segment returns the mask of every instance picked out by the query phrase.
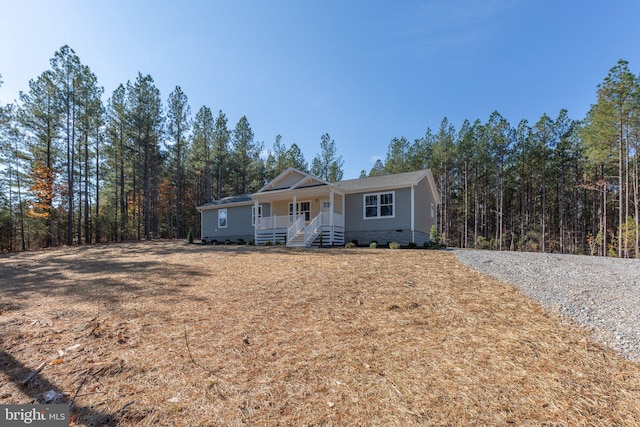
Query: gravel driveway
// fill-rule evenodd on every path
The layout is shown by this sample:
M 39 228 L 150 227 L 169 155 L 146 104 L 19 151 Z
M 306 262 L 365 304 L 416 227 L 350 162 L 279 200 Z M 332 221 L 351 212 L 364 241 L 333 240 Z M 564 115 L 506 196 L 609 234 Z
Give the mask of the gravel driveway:
M 640 260 L 554 254 L 475 250 L 453 250 L 460 261 L 480 272 L 508 282 L 516 286 L 544 307 L 569 318 L 591 330 L 594 338 L 599 342 L 620 351 L 623 356 L 632 360 L 640 361 Z

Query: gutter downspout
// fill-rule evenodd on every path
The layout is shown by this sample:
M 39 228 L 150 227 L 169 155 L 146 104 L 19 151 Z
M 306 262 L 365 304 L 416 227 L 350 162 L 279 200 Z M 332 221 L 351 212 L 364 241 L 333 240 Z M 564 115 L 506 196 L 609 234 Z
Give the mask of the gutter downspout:
M 259 224 L 260 219 L 258 214 L 259 208 L 259 203 L 257 199 L 254 199 L 254 216 L 253 214 L 254 220 L 254 244 L 255 242 L 256 244 L 258 235 L 257 236 L 257 231 Z

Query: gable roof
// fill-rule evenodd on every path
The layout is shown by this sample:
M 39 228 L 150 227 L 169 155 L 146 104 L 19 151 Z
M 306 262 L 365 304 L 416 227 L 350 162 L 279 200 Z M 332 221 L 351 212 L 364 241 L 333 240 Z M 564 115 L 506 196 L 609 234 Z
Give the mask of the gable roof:
M 330 186 L 330 183 L 308 173 L 290 167 L 288 168 L 260 189 L 256 194 L 264 193 L 274 191 L 279 191 L 290 190 L 327 185 Z
M 253 203 L 253 200 L 250 195 L 246 194 L 241 195 L 227 197 L 207 203 L 201 206 L 197 207 L 198 210 L 202 210 L 215 209 L 223 207 L 233 206 L 248 205 Z
M 421 182 L 424 179 L 428 179 L 431 192 L 436 203 L 440 204 L 440 197 L 437 191 L 437 187 L 430 169 L 424 169 L 416 171 L 370 177 L 347 180 L 338 182 L 333 185 L 342 189 L 346 193 L 355 193 L 369 191 L 388 190 L 398 188 L 404 188 L 414 186 Z

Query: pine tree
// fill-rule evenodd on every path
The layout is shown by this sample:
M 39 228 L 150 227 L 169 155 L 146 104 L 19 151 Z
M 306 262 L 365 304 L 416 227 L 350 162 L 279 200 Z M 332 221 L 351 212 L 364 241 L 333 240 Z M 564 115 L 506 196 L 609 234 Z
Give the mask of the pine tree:
M 312 160 L 311 173 L 319 178 L 329 182 L 336 182 L 341 180 L 343 176 L 343 169 L 344 162 L 342 156 L 338 156 L 335 143 L 328 134 L 322 135 L 320 144 L 321 152 Z
M 504 215 L 505 175 L 509 160 L 513 137 L 513 132 L 508 122 L 495 110 L 491 115 L 487 124 L 487 130 L 490 141 L 491 156 L 494 161 L 494 171 L 493 171 L 495 210 L 495 227 L 494 231 L 496 245 L 496 249 L 502 250 L 504 229 Z
M 54 224 L 54 210 L 53 201 L 58 194 L 57 177 L 56 171 L 59 165 L 58 156 L 60 150 L 58 143 L 62 113 L 53 73 L 50 69 L 40 75 L 36 80 L 29 80 L 29 91 L 20 95 L 22 104 L 18 114 L 18 120 L 26 131 L 28 137 L 31 141 L 29 148 L 31 156 L 31 176 L 37 183 L 39 190 L 34 190 L 43 196 L 38 199 L 40 204 L 36 210 L 44 215 L 35 215 L 36 217 L 43 218 L 45 223 L 45 248 L 55 245 Z
M 290 159 L 288 155 L 288 151 L 286 147 L 282 141 L 282 135 L 276 135 L 272 151 L 270 152 L 272 165 L 271 165 L 269 173 L 267 180 L 270 180 L 274 178 L 291 166 Z
M 451 233 L 451 205 L 450 190 L 452 179 L 453 160 L 455 151 L 454 142 L 455 130 L 453 126 L 449 124 L 448 119 L 444 118 L 441 124 L 438 134 L 435 136 L 432 148 L 432 154 L 429 161 L 430 167 L 438 177 L 438 181 L 442 202 L 440 206 L 440 233 L 445 235 L 445 242 Z
M 67 196 L 67 245 L 73 245 L 74 218 L 75 208 L 74 204 L 75 192 L 75 178 L 77 111 L 78 107 L 77 90 L 81 80 L 80 73 L 81 66 L 80 59 L 70 47 L 66 45 L 56 52 L 51 60 L 52 73 L 61 111 L 61 126 L 66 149 L 66 185 L 65 192 Z
M 399 138 L 393 138 L 388 147 L 384 168 L 385 173 L 390 174 L 395 174 L 409 171 L 411 168 L 409 158 L 409 141 L 404 137 Z
M 168 102 L 167 121 L 168 135 L 171 139 L 173 143 L 173 160 L 175 172 L 175 183 L 176 193 L 175 200 L 176 222 L 176 238 L 180 239 L 186 234 L 183 229 L 182 225 L 184 221 L 182 211 L 183 189 L 183 181 L 185 170 L 184 164 L 185 158 L 185 152 L 187 151 L 188 133 L 191 126 L 190 117 L 191 112 L 187 97 L 178 85 L 169 96 Z
M 630 211 L 629 197 L 630 189 L 629 157 L 631 142 L 634 138 L 634 130 L 637 126 L 638 118 L 638 100 L 640 96 L 640 90 L 638 80 L 629 70 L 627 61 L 619 60 L 617 64 L 611 69 L 603 82 L 598 87 L 598 99 L 596 104 L 592 106 L 587 117 L 587 122 L 583 134 L 588 155 L 592 161 L 599 163 L 603 168 L 614 160 L 617 164 L 617 181 L 618 220 L 617 229 L 622 230 Z M 628 247 L 623 247 L 623 239 L 617 238 L 617 256 L 628 256 Z M 606 175 L 602 173 L 603 180 Z
M 236 194 L 247 194 L 249 191 L 249 184 L 255 176 L 254 172 L 251 167 L 255 168 L 262 147 L 261 143 L 254 143 L 254 134 L 245 115 L 238 122 L 233 133 L 233 163 L 235 167 L 236 179 Z
M 137 239 L 141 240 L 143 231 L 145 238 L 150 238 L 153 233 L 158 233 L 158 219 L 154 208 L 158 200 L 158 196 L 160 156 L 159 144 L 163 122 L 162 107 L 159 90 L 155 86 L 151 75 L 143 76 L 140 72 L 134 84 L 128 83 L 128 98 L 130 129 L 136 160 L 137 169 L 135 176 L 137 176 L 137 186 L 134 182 L 134 193 L 137 199 L 136 203 L 137 211 Z
M 108 101 L 106 137 L 109 150 L 108 166 L 112 172 L 110 179 L 113 194 L 112 209 L 113 220 L 112 227 L 114 231 L 113 240 L 122 241 L 126 238 L 128 219 L 128 205 L 125 191 L 127 183 L 125 168 L 127 159 L 136 158 L 132 155 L 132 148 L 129 143 L 128 110 L 128 98 L 127 89 L 121 83 L 114 91 L 111 97 Z
M 190 156 L 190 172 L 195 182 L 196 204 L 201 205 L 212 201 L 212 160 L 214 125 L 214 119 L 211 111 L 207 106 L 202 106 L 197 113 L 195 119 L 193 126 L 193 132 Z
M 286 167 L 291 167 L 299 170 L 305 172 L 309 172 L 308 164 L 304 157 L 304 155 L 298 145 L 293 142 L 286 154 Z
M 382 161 L 381 159 L 376 159 L 376 160 L 373 167 L 372 168 L 369 172 L 368 176 L 372 177 L 377 176 L 385 175 L 386 173 L 385 166 Z
M 101 99 L 104 89 L 97 84 L 97 78 L 87 66 L 81 66 L 79 72 L 76 93 L 77 111 L 76 116 L 78 140 L 78 157 L 80 161 L 78 190 L 79 200 L 84 200 L 84 205 L 79 205 L 77 234 L 79 244 L 83 233 L 86 244 L 92 242 L 92 233 L 96 232 L 96 239 L 100 238 L 99 221 L 99 213 L 100 169 L 100 134 L 104 121 L 104 109 Z M 91 211 L 91 198 L 96 209 L 95 215 Z M 91 185 L 95 189 L 95 193 L 90 194 Z M 83 228 L 79 225 L 83 218 Z M 82 219 L 80 213 L 84 214 Z
M 214 172 L 216 175 L 216 195 L 217 199 L 222 199 L 224 192 L 224 185 L 226 181 L 226 169 L 228 162 L 230 133 L 227 127 L 227 119 L 224 113 L 220 110 L 214 126 L 213 146 L 214 160 L 213 159 Z
M 464 248 L 469 247 L 468 240 L 469 237 L 470 187 L 469 177 L 473 160 L 474 139 L 473 128 L 469 121 L 465 119 L 458 133 L 456 147 L 456 155 L 459 164 L 460 184 L 462 188 L 462 224 L 460 228 L 462 235 L 460 239 L 460 246 Z

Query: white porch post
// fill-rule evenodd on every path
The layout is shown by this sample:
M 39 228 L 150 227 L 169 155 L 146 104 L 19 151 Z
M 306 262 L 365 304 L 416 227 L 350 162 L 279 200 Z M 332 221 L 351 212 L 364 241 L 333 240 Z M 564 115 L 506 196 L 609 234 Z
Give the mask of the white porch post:
M 333 246 L 334 236 L 334 192 L 332 189 L 330 192 L 329 198 L 330 210 L 329 208 L 330 218 L 329 224 L 330 226 L 330 239 L 329 243 L 332 247 Z
M 293 203 L 292 207 L 293 215 L 293 222 L 296 222 L 297 220 L 297 196 L 295 193 L 293 196 Z
M 258 205 L 258 200 L 254 200 L 254 241 L 258 240 L 257 239 L 257 232 L 259 225 L 260 219 L 259 221 L 258 211 L 259 203 Z

